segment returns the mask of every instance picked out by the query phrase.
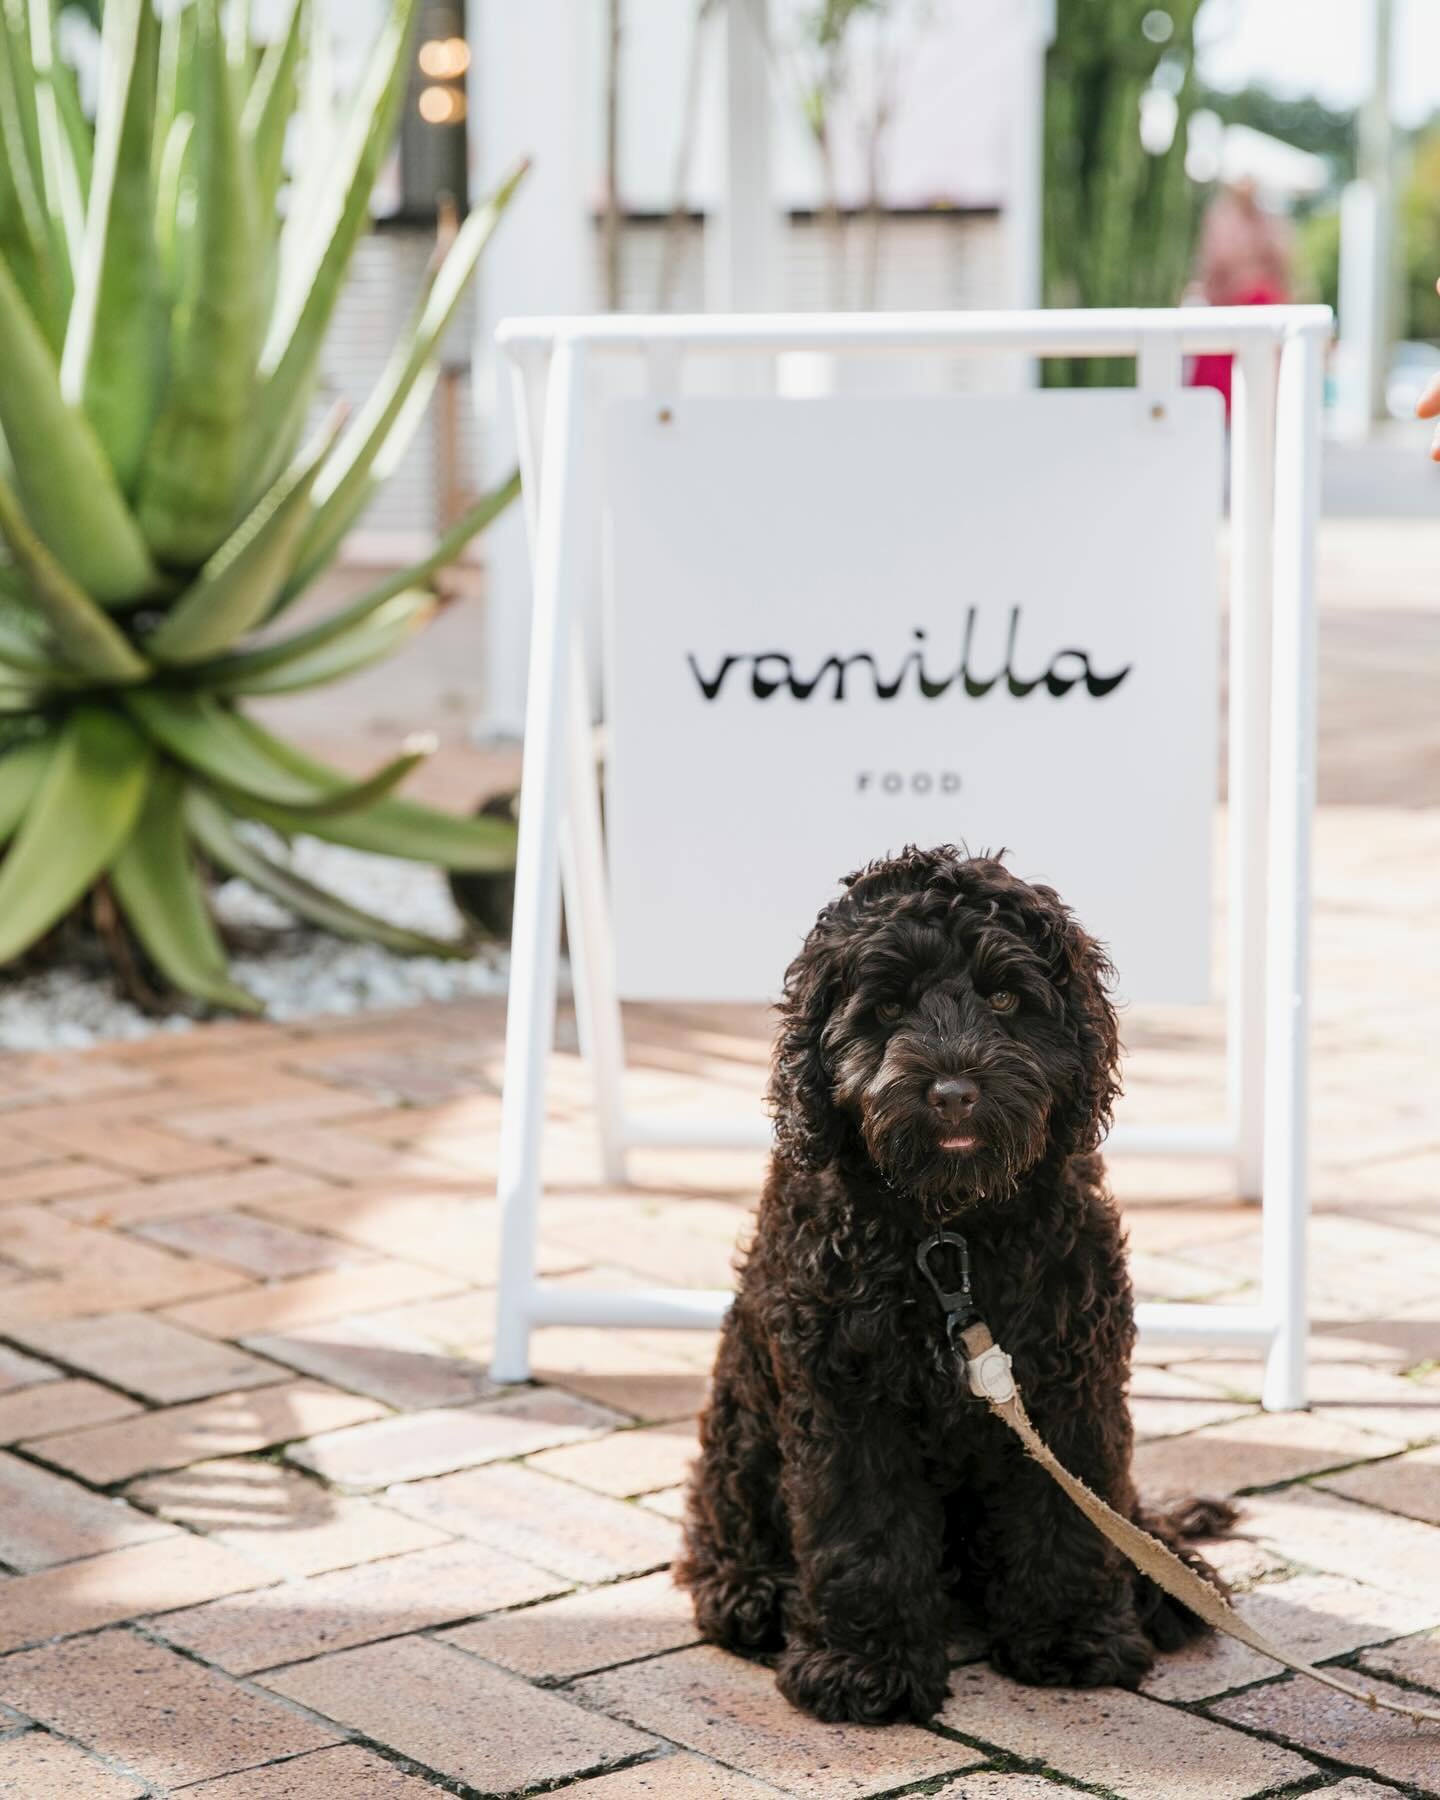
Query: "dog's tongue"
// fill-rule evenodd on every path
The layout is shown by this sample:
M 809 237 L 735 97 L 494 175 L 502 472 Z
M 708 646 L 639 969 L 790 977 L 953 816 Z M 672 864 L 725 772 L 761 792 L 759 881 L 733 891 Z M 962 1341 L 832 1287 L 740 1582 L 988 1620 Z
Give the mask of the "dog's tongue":
M 973 1135 L 958 1135 L 942 1141 L 940 1148 L 950 1151 L 960 1151 L 973 1149 L 978 1141 Z

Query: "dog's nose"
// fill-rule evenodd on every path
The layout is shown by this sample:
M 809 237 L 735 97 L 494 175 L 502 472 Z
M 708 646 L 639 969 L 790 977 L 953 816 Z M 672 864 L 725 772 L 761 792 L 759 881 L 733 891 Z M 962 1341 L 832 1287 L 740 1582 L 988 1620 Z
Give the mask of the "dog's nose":
M 958 1121 L 970 1117 L 979 1099 L 981 1091 L 977 1082 L 968 1077 L 944 1077 L 933 1082 L 928 1091 L 928 1101 L 947 1121 Z

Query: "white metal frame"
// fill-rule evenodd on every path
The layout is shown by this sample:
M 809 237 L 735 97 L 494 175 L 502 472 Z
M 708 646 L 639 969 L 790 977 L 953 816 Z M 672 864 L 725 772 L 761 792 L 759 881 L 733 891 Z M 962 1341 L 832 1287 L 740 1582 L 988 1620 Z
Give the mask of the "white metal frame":
M 1137 1316 L 1146 1339 L 1231 1346 L 1265 1352 L 1264 1405 L 1277 1411 L 1304 1405 L 1307 1071 L 1310 845 L 1315 763 L 1314 535 L 1317 516 L 1323 353 L 1332 317 L 1324 307 L 919 314 L 623 317 L 507 321 L 497 335 L 511 361 L 535 584 L 498 1182 L 502 1230 L 494 1374 L 507 1382 L 527 1378 L 529 1332 L 538 1325 L 711 1326 L 731 1298 L 723 1291 L 672 1289 L 593 1291 L 544 1284 L 535 1277 L 547 1063 L 553 1045 L 562 882 L 581 1047 L 592 1071 L 605 1179 L 624 1182 L 626 1150 L 639 1145 L 748 1146 L 767 1142 L 765 1126 L 634 1114 L 623 1103 L 624 1046 L 581 646 L 580 597 L 590 588 L 597 545 L 585 494 L 598 401 L 594 370 L 600 359 L 639 359 L 656 401 L 677 396 L 687 352 L 765 360 L 792 350 L 839 355 L 950 351 L 1038 356 L 1137 355 L 1139 387 L 1162 398 L 1178 386 L 1185 354 L 1234 353 L 1237 381 L 1231 456 L 1228 1121 L 1223 1125 L 1116 1129 L 1109 1146 L 1129 1152 L 1231 1154 L 1242 1195 L 1263 1200 L 1262 1299 L 1256 1306 L 1140 1305 Z

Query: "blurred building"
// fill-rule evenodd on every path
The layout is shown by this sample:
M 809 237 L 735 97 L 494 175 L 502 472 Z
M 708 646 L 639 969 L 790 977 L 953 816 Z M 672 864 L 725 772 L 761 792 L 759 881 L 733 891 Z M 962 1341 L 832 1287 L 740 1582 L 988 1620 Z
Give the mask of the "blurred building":
M 808 0 L 771 0 L 770 140 L 773 193 L 778 221 L 774 303 L 790 311 L 873 305 L 888 309 L 974 308 L 1010 303 L 1014 270 L 1003 215 L 1016 156 L 1013 95 L 1023 41 L 1018 0 L 933 0 L 897 7 L 893 26 L 862 20 L 829 101 L 830 178 L 805 116 L 805 90 L 829 73 L 805 40 Z M 722 80 L 713 15 L 695 55 L 699 0 L 624 0 L 619 64 L 618 303 L 623 310 L 703 310 L 706 221 L 722 197 L 724 161 Z M 398 157 L 380 185 L 377 229 L 361 247 L 332 335 L 326 369 L 330 393 L 358 400 L 377 377 L 420 279 L 433 237 L 437 196 L 486 182 L 463 147 L 477 140 L 476 95 L 485 90 L 453 50 L 484 45 L 484 1 L 446 0 L 425 4 Z M 477 485 L 477 429 L 468 392 L 468 350 L 476 314 L 473 296 L 449 346 L 458 385 L 442 418 L 431 417 L 363 527 L 389 541 L 423 533 Z M 590 248 L 585 275 L 591 304 L 603 304 L 608 283 L 601 222 L 606 203 L 605 108 L 607 49 L 604 0 L 575 6 L 582 169 L 576 187 Z M 381 0 L 330 0 L 342 81 L 353 80 L 381 17 Z M 284 16 L 281 0 L 257 0 L 256 20 Z M 943 379 L 966 386 L 978 373 L 957 362 Z M 890 121 L 877 140 L 872 127 L 881 104 Z M 361 553 L 385 554 L 386 545 L 371 541 Z

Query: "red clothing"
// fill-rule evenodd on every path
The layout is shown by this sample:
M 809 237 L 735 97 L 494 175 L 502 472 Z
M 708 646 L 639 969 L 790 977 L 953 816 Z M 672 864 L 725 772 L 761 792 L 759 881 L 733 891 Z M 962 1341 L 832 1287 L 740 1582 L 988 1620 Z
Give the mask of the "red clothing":
M 1191 386 L 1215 388 L 1223 396 L 1227 421 L 1231 415 L 1232 396 L 1233 356 L 1225 354 L 1203 354 L 1194 359 L 1191 377 Z M 1271 305 L 1284 303 L 1288 297 L 1281 289 L 1269 287 L 1258 287 L 1243 294 L 1231 303 L 1238 305 Z

